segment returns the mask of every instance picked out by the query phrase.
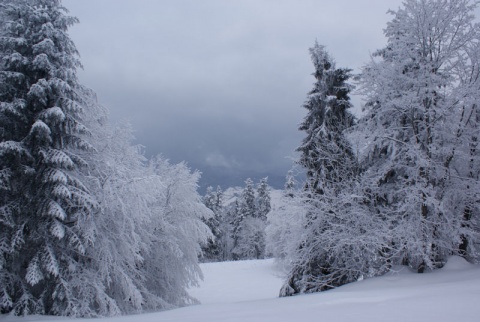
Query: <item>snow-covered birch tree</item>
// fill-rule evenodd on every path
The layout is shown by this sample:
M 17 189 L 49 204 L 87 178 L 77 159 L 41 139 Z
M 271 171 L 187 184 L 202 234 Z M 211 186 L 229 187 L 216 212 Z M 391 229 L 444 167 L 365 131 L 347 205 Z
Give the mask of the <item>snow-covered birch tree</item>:
M 297 190 L 297 182 L 291 169 L 287 174 L 283 192 L 280 199 L 273 205 L 267 216 L 266 239 L 266 250 L 267 254 L 275 258 L 277 262 L 285 269 L 291 269 L 290 255 L 295 253 L 297 249 L 299 239 L 304 230 L 303 223 L 306 213 L 306 209 L 304 201 L 301 197 L 303 192 Z

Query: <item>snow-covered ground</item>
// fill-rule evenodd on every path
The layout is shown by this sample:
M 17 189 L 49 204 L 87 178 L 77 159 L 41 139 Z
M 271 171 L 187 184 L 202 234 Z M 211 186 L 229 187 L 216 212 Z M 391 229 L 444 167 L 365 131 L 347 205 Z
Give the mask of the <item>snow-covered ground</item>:
M 412 321 L 459 322 L 480 321 L 480 266 L 469 264 L 457 257 L 453 257 L 442 270 L 420 275 L 410 272 L 406 268 L 379 278 L 370 279 L 344 286 L 328 292 L 285 298 L 277 298 L 282 279 L 272 260 L 201 264 L 206 276 L 199 289 L 192 289 L 191 293 L 200 300 L 203 304 L 162 312 L 94 320 L 101 322 L 196 322 L 203 321 L 242 322 L 259 321 L 266 322 L 329 321 L 333 322 Z M 24 318 L 0 317 L 1 322 L 20 322 L 41 321 L 72 322 L 72 319 L 44 317 L 28 317 Z M 75 322 L 92 321 L 83 319 L 74 319 Z

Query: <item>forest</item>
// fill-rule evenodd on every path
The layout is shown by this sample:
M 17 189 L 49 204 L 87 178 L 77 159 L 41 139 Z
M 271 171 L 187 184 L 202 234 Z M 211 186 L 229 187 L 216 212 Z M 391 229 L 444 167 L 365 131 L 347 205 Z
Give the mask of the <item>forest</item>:
M 187 291 L 203 277 L 199 262 L 271 258 L 288 271 L 279 296 L 326 291 L 359 280 L 383 275 L 399 264 L 421 273 L 441 269 L 452 254 L 474 263 L 480 262 L 480 153 L 478 145 L 480 114 L 480 25 L 473 14 L 479 3 L 472 0 L 405 0 L 399 9 L 390 11 L 391 18 L 384 31 L 387 43 L 375 52 L 357 75 L 349 67 L 339 67 L 325 46 L 316 41 L 309 50 L 315 82 L 303 105 L 305 116 L 298 129 L 304 137 L 297 147 L 299 157 L 286 175 L 285 186 L 276 206 L 272 208 L 268 177 L 256 183 L 250 179 L 226 199 L 227 190 L 209 188 L 203 197 L 198 190 L 199 171 L 192 171 L 185 162 L 173 164 L 161 156 L 147 158 L 142 148 L 134 143 L 133 129 L 128 123 L 111 124 L 107 109 L 98 103 L 95 92 L 80 83 L 77 72 L 82 66 L 79 53 L 67 30 L 79 20 L 70 16 L 60 0 L 0 0 L 0 315 L 53 315 L 77 317 L 99 317 L 163 310 L 198 303 Z M 366 99 L 360 118 L 352 113 L 351 93 L 358 92 Z

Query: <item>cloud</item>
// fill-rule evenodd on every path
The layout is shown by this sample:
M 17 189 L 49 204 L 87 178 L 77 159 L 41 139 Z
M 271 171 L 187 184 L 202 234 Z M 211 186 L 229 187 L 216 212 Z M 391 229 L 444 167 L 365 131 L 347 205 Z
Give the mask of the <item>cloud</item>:
M 128 118 L 136 131 L 137 142 L 144 145 L 149 156 L 160 153 L 176 162 L 185 160 L 193 167 L 202 170 L 209 168 L 208 175 L 214 173 L 217 166 L 224 177 L 268 173 L 282 178 L 291 165 L 289 158 L 304 136 L 297 129 L 306 112 L 301 106 L 314 81 L 308 49 L 316 39 L 327 47 L 339 66 L 351 67 L 357 70 L 367 61 L 371 52 L 383 46 L 385 42 L 382 31 L 390 17 L 385 14 L 388 9 L 398 7 L 402 0 L 339 0 L 335 1 L 303 0 L 249 0 L 235 1 L 213 0 L 198 1 L 194 0 L 121 0 L 64 0 L 64 5 L 82 21 L 71 29 L 71 35 L 80 51 L 85 70 L 79 74 L 81 81 L 96 91 L 101 102 L 110 109 L 113 122 Z
M 205 158 L 205 164 L 210 167 L 219 167 L 228 169 L 237 168 L 241 168 L 242 164 L 237 161 L 232 159 L 228 160 L 227 159 L 224 155 L 217 151 L 216 152 L 208 153 Z

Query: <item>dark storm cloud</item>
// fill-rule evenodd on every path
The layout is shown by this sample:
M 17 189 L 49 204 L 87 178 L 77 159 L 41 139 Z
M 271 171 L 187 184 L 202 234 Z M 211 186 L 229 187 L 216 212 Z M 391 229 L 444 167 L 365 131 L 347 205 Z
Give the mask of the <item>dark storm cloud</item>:
M 185 160 L 193 167 L 205 172 L 204 178 L 248 176 L 283 176 L 292 163 L 289 158 L 303 137 L 297 128 L 305 113 L 301 106 L 314 80 L 308 50 L 316 39 L 326 46 L 339 65 L 359 69 L 369 58 L 369 53 L 385 44 L 382 31 L 390 17 L 385 12 L 390 8 L 398 8 L 401 0 L 315 0 L 252 0 L 218 1 L 90 0 L 64 0 L 64 4 L 82 23 L 71 29 L 71 35 L 80 51 L 85 70 L 80 76 L 82 82 L 96 91 L 100 101 L 110 109 L 112 121 L 127 119 L 132 123 L 138 142 L 144 145 L 148 155 L 160 153 L 176 162 Z M 216 179 L 209 179 L 211 184 L 223 183 Z

